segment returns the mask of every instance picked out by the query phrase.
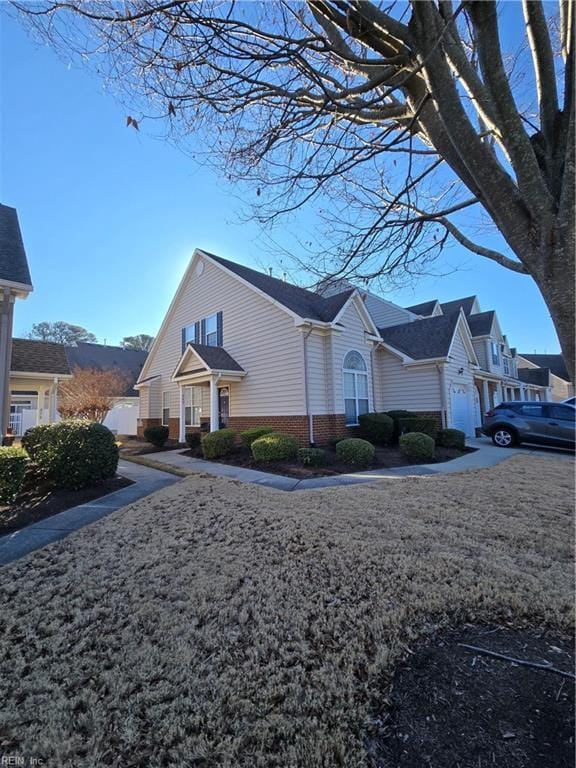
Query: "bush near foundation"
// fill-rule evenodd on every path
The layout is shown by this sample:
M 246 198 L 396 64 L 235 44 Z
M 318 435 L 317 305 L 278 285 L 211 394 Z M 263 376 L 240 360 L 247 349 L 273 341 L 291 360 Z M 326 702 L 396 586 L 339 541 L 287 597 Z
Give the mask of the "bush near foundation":
M 463 451 L 465 447 L 465 433 L 460 430 L 448 428 L 446 429 L 439 430 L 436 437 L 436 443 L 442 447 L 451 448 L 455 448 Z
M 251 448 L 253 442 L 263 436 L 275 432 L 273 427 L 260 426 L 262 427 L 256 427 L 250 428 L 241 432 L 240 435 L 242 442 L 247 448 Z
M 356 438 L 347 438 L 336 444 L 336 453 L 339 460 L 353 467 L 368 467 L 372 461 L 375 451 L 374 445 L 364 439 Z
M 392 444 L 397 444 L 401 433 L 401 428 L 399 422 L 401 418 L 413 417 L 417 415 L 407 410 L 392 410 L 385 413 L 393 420 L 394 424 L 394 429 L 392 437 Z
M 187 432 L 185 435 L 185 441 L 187 445 L 191 450 L 195 451 L 200 449 L 201 445 L 201 436 L 200 432 Z
M 167 426 L 157 425 L 151 426 L 144 429 L 143 433 L 144 439 L 155 447 L 162 448 L 166 442 L 169 436 L 169 429 Z
M 270 433 L 259 438 L 253 442 L 251 447 L 253 458 L 257 461 L 275 461 L 293 458 L 297 454 L 298 444 L 296 438 L 291 435 L 282 433 Z
M 8 504 L 13 502 L 20 492 L 24 479 L 29 458 L 27 453 L 23 448 L 17 447 L 0 447 L 0 503 Z
M 92 485 L 115 475 L 118 463 L 119 454 L 113 433 L 104 425 L 86 420 L 66 420 L 28 430 L 23 438 L 23 444 L 41 475 L 57 487 L 76 489 Z
M 358 416 L 361 437 L 376 445 L 388 445 L 392 440 L 394 432 L 394 421 L 390 416 L 384 413 L 369 413 Z
M 236 432 L 230 428 L 226 428 L 211 432 L 203 436 L 201 440 L 201 445 L 204 458 L 209 460 L 221 458 L 230 454 L 235 449 Z
M 414 415 L 409 417 L 403 417 L 398 420 L 400 428 L 400 434 L 412 433 L 415 432 L 425 434 L 435 439 L 438 431 L 437 423 L 435 418 L 426 416 L 418 416 Z
M 434 460 L 435 444 L 433 438 L 423 433 L 411 432 L 400 436 L 399 442 L 400 452 L 407 458 L 411 460 L 425 462 Z
M 325 449 L 309 447 L 307 448 L 302 448 L 298 449 L 297 456 L 299 463 L 304 466 L 319 467 L 326 465 L 326 453 Z

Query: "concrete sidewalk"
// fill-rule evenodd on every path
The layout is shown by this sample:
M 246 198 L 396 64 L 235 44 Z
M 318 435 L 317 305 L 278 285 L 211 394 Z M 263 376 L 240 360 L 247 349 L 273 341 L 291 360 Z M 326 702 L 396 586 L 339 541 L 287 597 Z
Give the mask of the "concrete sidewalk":
M 183 455 L 180 449 L 149 454 L 143 457 L 193 473 L 205 473 L 269 487 L 285 491 L 306 490 L 366 483 L 387 479 L 455 473 L 494 466 L 516 454 L 527 455 L 537 455 L 574 461 L 574 455 L 567 451 L 526 446 L 505 449 L 495 446 L 489 438 L 477 438 L 467 441 L 467 446 L 477 449 L 451 461 L 435 464 L 415 465 L 389 469 L 385 468 L 332 476 L 303 479 L 298 479 L 216 462 L 212 462 Z
M 120 460 L 117 473 L 131 480 L 134 484 L 81 505 L 73 507 L 7 535 L 0 537 L 0 566 L 16 560 L 33 551 L 65 537 L 74 531 L 99 520 L 126 505 L 179 481 L 178 477 L 158 470 Z

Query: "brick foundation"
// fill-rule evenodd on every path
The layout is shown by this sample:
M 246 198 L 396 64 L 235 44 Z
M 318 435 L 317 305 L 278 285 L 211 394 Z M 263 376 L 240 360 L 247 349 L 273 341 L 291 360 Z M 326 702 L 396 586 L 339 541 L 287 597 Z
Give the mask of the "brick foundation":
M 439 430 L 443 428 L 442 419 L 442 414 L 440 411 L 428 412 L 415 411 L 413 412 L 419 416 L 434 418 L 436 422 L 436 425 Z
M 142 438 L 145 429 L 150 426 L 161 426 L 161 419 L 144 418 L 146 419 L 138 419 L 137 436 Z
M 276 431 L 294 435 L 301 446 L 309 446 L 309 418 L 303 414 L 293 416 L 250 416 L 245 417 L 231 416 L 229 420 L 229 427 L 239 432 L 250 428 L 263 426 L 272 428 Z M 314 440 L 316 445 L 326 445 L 332 438 L 348 436 L 351 432 L 345 425 L 345 418 L 343 414 L 313 415 Z

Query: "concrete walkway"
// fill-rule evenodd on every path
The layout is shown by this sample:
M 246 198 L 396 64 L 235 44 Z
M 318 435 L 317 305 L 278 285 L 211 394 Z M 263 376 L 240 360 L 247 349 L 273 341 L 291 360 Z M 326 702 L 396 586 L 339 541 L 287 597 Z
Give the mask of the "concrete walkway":
M 131 480 L 134 484 L 81 505 L 73 507 L 7 535 L 0 537 L 0 566 L 16 560 L 33 551 L 65 537 L 74 531 L 99 520 L 124 506 L 172 484 L 180 479 L 172 474 L 120 460 L 117 473 Z
M 449 462 L 409 466 L 387 469 L 378 469 L 332 476 L 303 479 L 298 479 L 226 464 L 198 459 L 183 455 L 180 449 L 149 454 L 143 457 L 191 472 L 205 473 L 269 487 L 284 491 L 305 490 L 366 483 L 384 479 L 419 476 L 429 476 L 454 473 L 494 466 L 516 454 L 527 455 L 537 455 L 574 461 L 574 454 L 567 451 L 527 446 L 505 449 L 495 446 L 489 438 L 477 438 L 467 441 L 468 446 L 477 449 L 472 453 L 468 453 Z

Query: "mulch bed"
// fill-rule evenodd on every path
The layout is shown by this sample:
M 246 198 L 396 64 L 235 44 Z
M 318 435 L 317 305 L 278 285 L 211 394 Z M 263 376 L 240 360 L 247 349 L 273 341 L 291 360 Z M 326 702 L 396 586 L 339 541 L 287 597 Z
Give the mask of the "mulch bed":
M 549 663 L 556 668 L 568 672 L 574 672 L 573 641 L 569 636 L 534 630 L 491 629 L 469 626 L 462 629 L 442 632 L 431 640 L 412 648 L 413 653 L 396 669 L 390 694 L 382 702 L 382 715 L 376 712 L 367 742 L 372 768 L 493 768 L 573 768 L 574 762 L 574 680 L 548 671 L 519 665 L 463 648 L 462 643 L 498 652 L 517 659 Z
M 309 478 L 347 474 L 354 471 L 350 466 L 338 461 L 334 448 L 326 447 L 327 462 L 325 467 L 314 467 L 302 466 L 294 459 L 272 462 L 259 462 L 255 461 L 249 449 L 240 448 L 224 459 L 216 460 L 217 462 L 297 478 Z M 413 460 L 406 459 L 400 452 L 397 446 L 377 447 L 372 465 L 364 469 L 394 468 L 413 465 L 420 463 Z M 437 446 L 435 452 L 435 458 L 433 462 L 419 462 L 422 463 L 442 463 L 459 457 L 476 449 L 467 448 L 463 451 Z M 194 458 L 202 458 L 201 451 L 185 450 L 182 454 Z
M 45 482 L 39 482 L 31 473 L 26 481 L 22 492 L 13 504 L 9 506 L 0 505 L 0 536 L 20 529 L 70 508 L 96 499 L 120 489 L 133 484 L 131 480 L 118 476 L 103 481 L 97 485 L 77 490 L 54 488 Z

